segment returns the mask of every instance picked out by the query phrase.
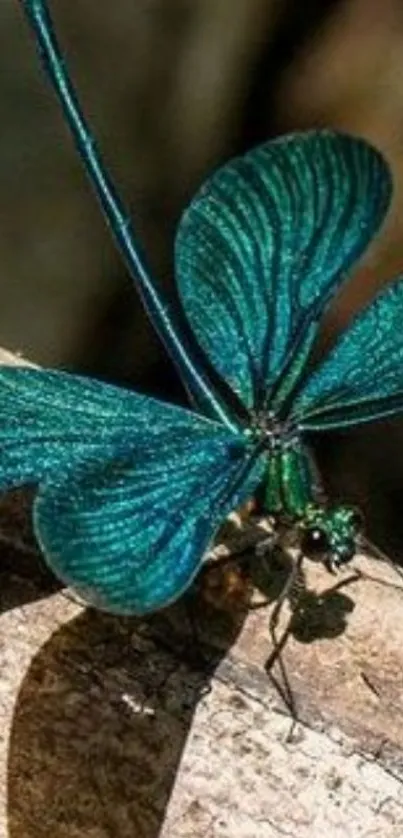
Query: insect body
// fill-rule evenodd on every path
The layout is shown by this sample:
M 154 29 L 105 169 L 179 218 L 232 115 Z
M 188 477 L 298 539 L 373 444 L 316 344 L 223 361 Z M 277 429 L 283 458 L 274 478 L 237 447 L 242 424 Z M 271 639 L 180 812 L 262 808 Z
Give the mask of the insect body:
M 302 550 L 332 569 L 353 557 L 358 529 L 357 515 L 349 508 L 324 504 L 306 445 L 307 436 L 357 424 L 403 411 L 403 281 L 394 281 L 356 319 L 313 373 L 305 370 L 320 319 L 350 268 L 372 239 L 387 210 L 392 186 L 388 169 L 380 154 L 364 141 L 327 131 L 295 134 L 258 147 L 215 172 L 191 202 L 179 225 L 175 250 L 178 291 L 195 340 L 187 342 L 148 269 L 127 216 L 105 170 L 78 103 L 57 44 L 45 0 L 24 0 L 23 6 L 36 37 L 45 68 L 58 95 L 85 166 L 150 317 L 186 385 L 194 410 L 187 410 L 96 381 L 54 371 L 0 367 L 0 487 L 33 483 L 39 487 L 34 505 L 34 530 L 48 562 L 59 576 L 95 605 L 114 611 L 139 614 L 162 607 L 179 596 L 191 583 L 220 524 L 230 512 L 259 492 L 267 511 L 297 527 Z
M 267 465 L 261 488 L 261 504 L 265 512 L 275 519 L 286 520 L 299 531 L 301 548 L 307 557 L 322 561 L 330 571 L 351 560 L 356 552 L 356 539 L 362 528 L 362 517 L 356 509 L 345 505 L 331 506 L 327 503 L 313 456 L 297 433 L 291 433 L 276 427 L 272 430 L 265 428 L 260 432 L 267 451 Z

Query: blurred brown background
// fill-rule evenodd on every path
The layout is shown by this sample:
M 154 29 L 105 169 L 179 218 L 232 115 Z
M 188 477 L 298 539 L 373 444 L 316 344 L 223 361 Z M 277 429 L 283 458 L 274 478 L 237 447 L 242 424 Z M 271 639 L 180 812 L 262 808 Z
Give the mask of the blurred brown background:
M 154 268 L 168 289 L 172 281 L 172 240 L 176 222 L 187 200 L 211 168 L 239 151 L 278 133 L 302 127 L 333 126 L 365 136 L 379 147 L 392 164 L 396 181 L 394 205 L 385 228 L 326 321 L 325 342 L 380 285 L 403 268 L 403 9 L 401 0 L 240 0 L 118 0 L 103 5 L 90 0 L 52 0 L 52 9 L 74 76 L 106 157 L 131 208 Z M 45 85 L 18 0 L 3 0 L 0 7 L 0 254 L 1 274 L 0 343 L 44 364 L 64 366 L 181 397 L 180 390 L 134 294 L 79 165 L 52 95 Z M 347 434 L 324 445 L 322 456 L 335 489 L 357 499 L 367 509 L 374 537 L 385 535 L 399 546 L 403 541 L 403 442 L 402 421 Z

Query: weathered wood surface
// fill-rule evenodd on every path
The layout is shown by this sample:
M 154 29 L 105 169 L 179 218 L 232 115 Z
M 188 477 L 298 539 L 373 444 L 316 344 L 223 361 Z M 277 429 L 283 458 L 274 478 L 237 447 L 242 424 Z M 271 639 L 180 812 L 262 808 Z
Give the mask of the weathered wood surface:
M 292 729 L 281 696 L 263 667 L 271 649 L 268 625 L 271 605 L 251 611 L 248 602 L 250 589 L 238 574 L 227 577 L 228 599 L 219 607 L 211 605 L 211 575 L 193 601 L 200 642 L 195 644 L 183 602 L 148 621 L 113 618 L 81 607 L 56 589 L 30 539 L 27 498 L 18 493 L 3 500 L 0 507 L 1 632 L 0 637 L 0 725 L 1 838 L 209 838 L 323 838 L 342 838 L 400 838 L 403 833 L 403 594 L 396 574 L 378 561 L 360 556 L 355 565 L 372 577 L 349 582 L 350 570 L 342 578 L 346 585 L 332 592 L 333 579 L 316 567 L 307 568 L 306 589 L 298 606 L 289 604 L 282 621 L 290 630 L 282 656 L 300 722 Z M 286 568 L 275 564 L 256 579 L 272 602 L 281 587 Z

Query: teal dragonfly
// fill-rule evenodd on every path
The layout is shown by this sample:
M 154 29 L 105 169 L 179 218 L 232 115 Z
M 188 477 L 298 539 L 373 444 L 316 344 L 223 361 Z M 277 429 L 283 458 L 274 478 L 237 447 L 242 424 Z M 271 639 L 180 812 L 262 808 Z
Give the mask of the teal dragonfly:
M 58 96 L 85 167 L 150 318 L 185 383 L 192 409 L 185 409 L 91 379 L 56 371 L 1 367 L 0 372 L 0 486 L 4 489 L 31 483 L 37 487 L 33 513 L 35 532 L 47 561 L 59 577 L 92 604 L 112 612 L 143 614 L 163 607 L 189 588 L 222 521 L 232 510 L 259 493 L 266 512 L 295 529 L 303 554 L 321 559 L 330 570 L 350 560 L 357 549 L 360 518 L 348 505 L 335 506 L 324 499 L 308 443 L 310 436 L 371 421 L 403 410 L 403 280 L 394 281 L 355 319 L 321 363 L 311 371 L 307 364 L 322 316 L 353 265 L 376 233 L 388 209 L 392 180 L 382 156 L 365 141 L 327 130 L 298 133 L 263 144 L 220 168 L 201 187 L 180 221 L 175 248 L 178 291 L 190 329 L 185 330 L 151 273 L 131 223 L 103 163 L 80 106 L 57 41 L 46 1 L 28 0 L 21 2 L 38 45 L 44 67 Z

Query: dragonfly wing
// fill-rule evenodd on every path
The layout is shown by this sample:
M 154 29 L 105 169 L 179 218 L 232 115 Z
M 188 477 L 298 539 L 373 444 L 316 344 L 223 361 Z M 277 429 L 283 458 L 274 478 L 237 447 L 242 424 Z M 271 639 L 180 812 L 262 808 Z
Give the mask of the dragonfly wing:
M 403 279 L 399 279 L 386 287 L 354 320 L 316 371 L 311 374 L 294 401 L 291 416 L 301 429 L 309 431 L 323 431 L 351 426 L 391 415 L 403 411 Z
M 200 345 L 221 375 L 249 408 L 265 407 L 273 384 L 283 381 L 276 407 L 281 405 L 303 366 L 317 330 L 317 322 L 351 265 L 364 250 L 382 221 L 389 203 L 391 184 L 387 166 L 379 154 L 364 141 L 327 131 L 294 134 L 259 147 L 219 169 L 198 193 L 181 220 L 176 245 L 178 287 L 185 311 Z
M 58 576 L 80 591 L 90 601 L 111 610 L 140 613 L 157 608 L 179 595 L 195 575 L 207 546 L 224 517 L 237 505 L 252 494 L 265 466 L 252 458 L 243 436 L 195 413 L 89 379 L 52 371 L 0 367 L 0 488 L 32 483 L 39 485 L 34 511 L 35 530 L 48 561 Z
M 264 462 L 251 459 L 242 445 L 237 446 L 225 430 L 218 429 L 202 436 L 189 426 L 186 436 L 172 441 L 169 429 L 134 447 L 130 456 L 99 467 L 86 468 L 45 483 L 40 490 L 35 503 L 34 518 L 36 534 L 51 567 L 62 580 L 76 590 L 89 603 L 112 612 L 141 614 L 161 608 L 177 598 L 190 584 L 217 529 L 229 512 L 252 495 L 263 474 Z
M 140 444 L 146 437 L 159 432 L 166 426 L 170 428 L 173 436 L 186 434 L 189 426 L 200 429 L 202 433 L 216 425 L 193 413 L 123 389 L 97 381 L 61 372 L 0 365 L 0 488 L 4 489 L 30 483 L 38 483 L 47 477 L 83 462 L 101 462 L 127 450 L 133 443 Z

